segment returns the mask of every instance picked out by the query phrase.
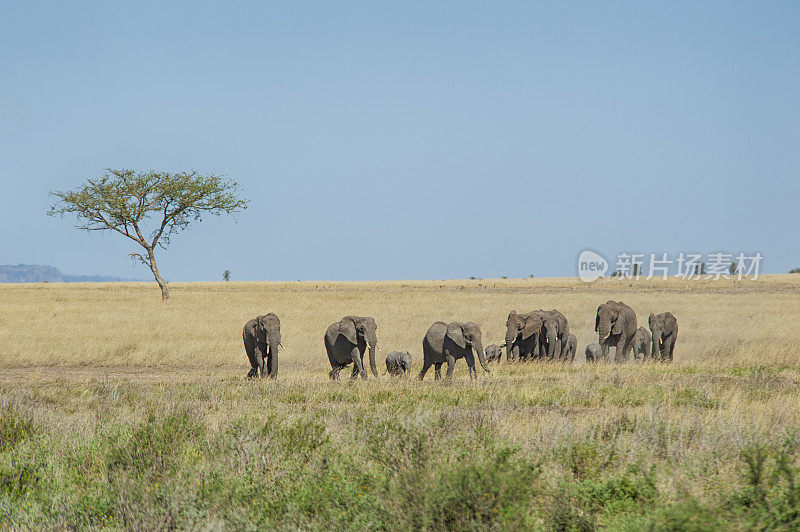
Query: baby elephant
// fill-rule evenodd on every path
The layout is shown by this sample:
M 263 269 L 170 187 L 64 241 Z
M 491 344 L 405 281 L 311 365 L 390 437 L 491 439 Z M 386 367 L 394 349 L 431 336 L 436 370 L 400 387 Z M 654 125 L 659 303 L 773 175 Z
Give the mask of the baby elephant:
M 412 357 L 410 353 L 406 351 L 393 351 L 386 356 L 386 365 L 387 373 L 394 376 L 401 375 L 406 377 L 410 374 L 411 368 Z
M 575 357 L 577 350 L 577 339 L 575 335 L 571 333 L 569 333 L 566 345 L 564 358 L 564 362 L 574 362 Z
M 600 362 L 602 358 L 602 351 L 601 346 L 597 343 L 591 343 L 585 348 L 585 352 L 586 362 Z
M 486 347 L 484 351 L 486 356 L 487 363 L 494 361 L 499 362 L 501 361 L 502 353 L 502 347 L 495 344 L 491 344 Z
M 636 331 L 633 338 L 633 351 L 634 359 L 638 361 L 641 357 L 646 362 L 651 356 L 651 347 L 652 337 L 650 331 L 641 325 Z

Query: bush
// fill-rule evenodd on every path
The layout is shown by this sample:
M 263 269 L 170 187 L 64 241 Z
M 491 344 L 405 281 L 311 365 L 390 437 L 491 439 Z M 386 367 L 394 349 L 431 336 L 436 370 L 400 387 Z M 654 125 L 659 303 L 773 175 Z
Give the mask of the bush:
M 574 482 L 562 481 L 556 491 L 556 495 L 550 507 L 547 519 L 554 530 L 592 530 L 598 526 L 600 521 L 606 521 L 630 515 L 643 515 L 657 502 L 656 476 L 653 468 L 645 471 L 638 465 L 634 464 L 619 472 L 605 475 L 592 475 L 598 478 L 588 478 Z M 599 452 L 590 456 L 600 456 Z
M 772 451 L 763 445 L 758 443 L 745 447 L 740 454 L 744 465 L 742 476 L 744 485 L 733 497 L 730 505 L 734 514 L 746 516 L 752 527 L 765 530 L 778 529 L 800 529 L 800 468 L 794 465 L 798 451 L 788 441 L 783 447 Z
M 180 466 L 180 454 L 185 444 L 203 437 L 205 432 L 205 425 L 195 417 L 187 413 L 169 415 L 162 419 L 158 419 L 155 413 L 151 412 L 146 421 L 142 422 L 130 429 L 124 429 L 111 435 L 106 460 L 110 475 L 121 472 L 147 475 L 156 478 L 174 472 Z
M 10 451 L 20 443 L 30 438 L 35 433 L 35 426 L 32 416 L 22 414 L 16 410 L 6 409 L 0 413 L 0 453 Z

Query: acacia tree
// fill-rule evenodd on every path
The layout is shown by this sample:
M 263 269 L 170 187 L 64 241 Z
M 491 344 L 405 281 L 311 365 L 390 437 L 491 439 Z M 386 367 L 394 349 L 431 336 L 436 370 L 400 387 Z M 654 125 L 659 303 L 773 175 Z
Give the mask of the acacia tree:
M 156 248 L 166 249 L 172 236 L 186 229 L 194 222 L 199 222 L 204 214 L 218 215 L 238 213 L 247 207 L 247 200 L 237 198 L 239 187 L 237 182 L 213 174 L 201 175 L 194 171 L 175 173 L 150 171 L 138 172 L 128 169 L 107 169 L 104 176 L 94 179 L 88 179 L 86 183 L 72 191 L 55 191 L 50 193 L 58 200 L 49 209 L 48 216 L 74 214 L 78 219 L 77 228 L 89 231 L 114 231 L 134 241 L 143 248 L 144 252 L 132 252 L 129 256 L 140 261 L 150 268 L 161 290 L 163 300 L 169 299 L 169 289 L 158 268 L 155 255 Z

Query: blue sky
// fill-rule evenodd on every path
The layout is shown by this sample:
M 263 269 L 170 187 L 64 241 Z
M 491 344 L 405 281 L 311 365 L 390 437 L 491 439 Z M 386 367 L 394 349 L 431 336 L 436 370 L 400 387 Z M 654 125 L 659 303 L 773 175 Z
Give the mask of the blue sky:
M 0 2 L 0 263 L 51 263 L 66 272 L 148 278 L 149 271 L 125 258 L 134 246 L 114 235 L 87 234 L 73 228 L 72 220 L 46 217 L 51 190 L 69 189 L 110 167 L 211 172 L 238 179 L 252 206 L 236 220 L 211 218 L 176 238 L 158 262 L 167 280 L 217 280 L 228 267 L 236 280 L 368 279 L 575 275 L 577 253 L 591 247 L 612 258 L 617 252 L 758 251 L 764 256 L 761 272 L 784 272 L 800 264 L 797 232 L 800 162 L 800 2 L 403 2 L 61 3 Z

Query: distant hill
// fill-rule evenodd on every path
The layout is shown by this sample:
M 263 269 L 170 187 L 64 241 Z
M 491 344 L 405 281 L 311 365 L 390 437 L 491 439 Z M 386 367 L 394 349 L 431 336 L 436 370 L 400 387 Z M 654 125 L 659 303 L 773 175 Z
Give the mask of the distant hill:
M 64 274 L 56 267 L 45 265 L 34 265 L 19 264 L 15 265 L 0 265 L 0 283 L 57 282 L 113 282 L 140 281 L 140 279 L 130 279 L 99 275 L 80 275 Z

